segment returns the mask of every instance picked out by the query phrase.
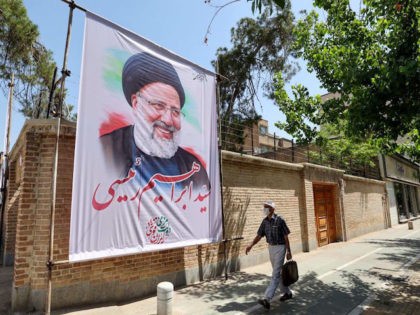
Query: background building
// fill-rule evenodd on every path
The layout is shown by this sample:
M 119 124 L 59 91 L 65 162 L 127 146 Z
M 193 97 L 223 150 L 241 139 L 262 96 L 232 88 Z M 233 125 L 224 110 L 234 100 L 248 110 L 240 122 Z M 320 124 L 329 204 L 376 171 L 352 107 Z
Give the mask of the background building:
M 389 202 L 391 223 L 394 224 L 405 222 L 410 219 L 416 218 L 420 216 L 420 178 L 419 165 L 402 156 L 391 156 L 381 155 L 379 160 L 380 162 L 381 175 L 386 184 Z

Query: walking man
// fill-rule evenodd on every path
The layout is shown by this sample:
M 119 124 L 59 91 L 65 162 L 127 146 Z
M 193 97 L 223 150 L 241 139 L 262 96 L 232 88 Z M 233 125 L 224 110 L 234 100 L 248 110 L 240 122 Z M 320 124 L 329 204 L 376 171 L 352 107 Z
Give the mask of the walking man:
M 290 231 L 284 219 L 275 214 L 275 203 L 271 201 L 266 201 L 263 208 L 264 218 L 252 243 L 246 247 L 246 254 L 248 254 L 252 247 L 259 242 L 262 237 L 265 237 L 268 244 L 269 254 L 273 270 L 270 283 L 265 292 L 264 298 L 257 301 L 266 309 L 270 309 L 270 302 L 274 296 L 276 290 L 279 285 L 283 294 L 280 299 L 282 302 L 292 298 L 292 294 L 291 290 L 283 285 L 281 278 L 281 272 L 285 256 L 286 256 L 289 261 L 292 257 L 288 235 Z

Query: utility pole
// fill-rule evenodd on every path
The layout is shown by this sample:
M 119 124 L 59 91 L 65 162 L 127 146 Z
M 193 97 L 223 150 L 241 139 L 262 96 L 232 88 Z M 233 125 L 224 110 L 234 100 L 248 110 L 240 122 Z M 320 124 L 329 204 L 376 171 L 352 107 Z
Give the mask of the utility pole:
M 4 243 L 3 242 L 3 224 L 5 208 L 6 198 L 6 187 L 8 176 L 8 161 L 10 146 L 10 130 L 11 126 L 12 106 L 13 101 L 14 79 L 14 75 L 12 72 L 11 80 L 8 85 L 9 86 L 9 90 L 8 107 L 6 115 L 6 125 L 5 140 L 4 144 L 5 148 L 4 154 L 2 156 L 2 160 L 0 172 L 0 244 Z M 4 248 L 3 249 L 3 266 L 5 265 L 5 261 Z
M 14 80 L 14 75 L 12 72 L 11 82 L 8 84 L 9 88 L 8 108 L 6 116 L 7 118 L 6 125 L 5 144 L 5 156 L 7 157 L 9 153 L 10 143 L 10 129 L 11 125 L 12 107 L 13 100 Z

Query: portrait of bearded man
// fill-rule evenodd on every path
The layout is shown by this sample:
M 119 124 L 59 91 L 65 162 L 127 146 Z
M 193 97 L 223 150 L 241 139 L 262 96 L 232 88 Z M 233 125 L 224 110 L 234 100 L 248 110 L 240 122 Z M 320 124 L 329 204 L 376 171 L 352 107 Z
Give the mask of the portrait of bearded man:
M 183 115 L 182 108 L 185 102 L 185 92 L 178 75 L 172 64 L 145 52 L 141 52 L 132 56 L 125 62 L 122 72 L 122 85 L 125 98 L 132 109 L 134 123 L 101 135 L 101 141 L 106 155 L 109 159 L 109 166 L 117 170 L 119 178 L 126 177 L 130 170 L 136 171 L 135 178 L 142 185 L 146 185 L 155 174 L 160 174 L 166 176 L 189 176 L 176 182 L 176 187 L 184 187 L 191 186 L 195 190 L 210 191 L 210 184 L 204 162 L 195 154 L 186 150 L 180 146 L 180 133 Z

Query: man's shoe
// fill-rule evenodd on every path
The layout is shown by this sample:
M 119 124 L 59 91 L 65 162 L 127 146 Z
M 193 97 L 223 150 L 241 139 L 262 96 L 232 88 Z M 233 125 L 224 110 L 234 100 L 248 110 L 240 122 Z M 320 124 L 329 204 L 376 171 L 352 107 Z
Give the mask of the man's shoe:
M 287 300 L 292 299 L 293 296 L 292 293 L 285 293 L 284 295 L 280 297 L 280 301 L 283 302 Z
M 259 299 L 258 302 L 261 305 L 266 309 L 269 310 L 270 308 L 270 304 L 267 299 Z

